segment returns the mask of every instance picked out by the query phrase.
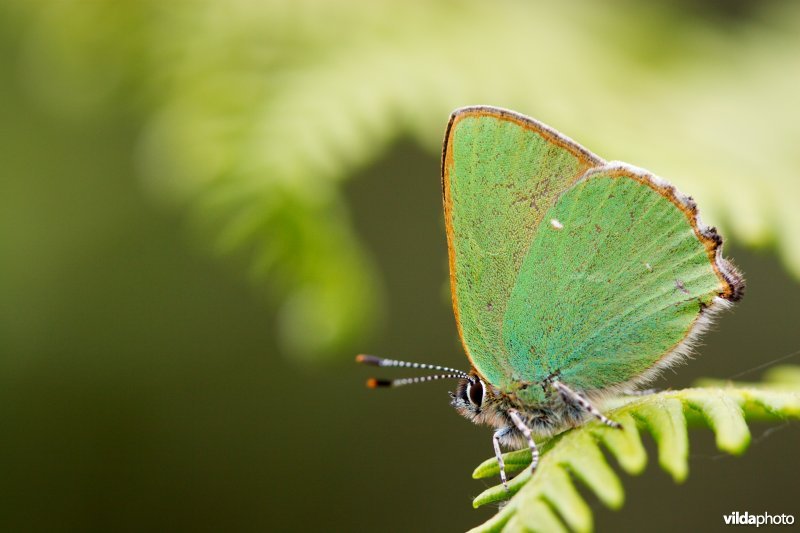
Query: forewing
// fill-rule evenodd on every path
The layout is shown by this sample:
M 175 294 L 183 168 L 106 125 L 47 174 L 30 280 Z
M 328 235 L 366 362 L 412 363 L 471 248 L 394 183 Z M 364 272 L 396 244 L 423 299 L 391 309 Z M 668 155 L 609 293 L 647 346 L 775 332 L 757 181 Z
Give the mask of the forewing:
M 635 168 L 619 164 L 592 170 L 566 193 L 543 215 L 547 221 L 539 226 L 521 268 L 504 317 L 504 339 L 512 369 L 525 381 L 537 382 L 556 371 L 568 385 L 588 392 L 648 378 L 659 368 L 667 365 L 701 326 L 703 316 L 730 300 L 739 299 L 743 286 L 740 275 L 721 256 L 721 239 L 713 228 L 702 226 L 694 202 L 661 180 Z
M 444 143 L 442 169 L 443 191 L 449 255 L 452 299 L 460 335 L 466 352 L 476 370 L 489 382 L 502 388 L 509 386 L 514 378 L 506 362 L 507 354 L 502 334 L 503 318 L 520 268 L 528 252 L 532 239 L 546 212 L 560 195 L 588 169 L 603 164 L 601 160 L 575 143 L 537 122 L 512 112 L 488 107 L 473 107 L 457 110 L 451 117 Z

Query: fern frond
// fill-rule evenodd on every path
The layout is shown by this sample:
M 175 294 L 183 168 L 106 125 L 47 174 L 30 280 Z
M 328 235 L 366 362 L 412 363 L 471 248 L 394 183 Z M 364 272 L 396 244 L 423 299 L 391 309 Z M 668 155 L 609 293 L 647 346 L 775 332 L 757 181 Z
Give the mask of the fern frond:
M 216 250 L 245 252 L 258 281 L 266 281 L 284 303 L 282 337 L 298 354 L 325 355 L 364 331 L 379 305 L 380 283 L 350 221 L 341 190 L 341 181 L 384 154 L 398 136 L 410 136 L 437 155 L 448 114 L 455 108 L 473 103 L 510 107 L 548 122 L 606 158 L 628 160 L 669 179 L 697 199 L 707 220 L 722 224 L 741 242 L 752 245 L 775 244 L 788 267 L 800 278 L 800 180 L 794 179 L 800 106 L 789 105 L 800 89 L 800 71 L 792 68 L 800 47 L 800 7 L 795 3 L 757 3 L 758 16 L 726 25 L 671 4 L 620 3 L 613 7 L 585 1 L 578 5 L 503 1 L 426 2 L 220 2 L 200 0 L 190 5 L 145 0 L 130 3 L 15 0 L 6 9 L 30 26 L 24 58 L 33 90 L 63 114 L 134 108 L 143 133 L 138 158 L 149 190 L 193 213 Z
M 616 399 L 607 415 L 622 424 L 621 432 L 594 421 L 555 436 L 542 445 L 542 457 L 535 473 L 529 473 L 530 453 L 527 449 L 504 454 L 507 473 L 521 471 L 509 484 L 508 492 L 500 485 L 487 489 L 474 499 L 474 507 L 509 500 L 507 504 L 490 520 L 472 530 L 476 532 L 505 531 L 532 531 L 545 532 L 568 531 L 587 532 L 593 529 L 592 512 L 575 486 L 578 480 L 609 508 L 618 509 L 624 504 L 624 493 L 621 481 L 606 460 L 603 449 L 607 450 L 625 472 L 635 475 L 644 471 L 647 459 L 639 431 L 649 432 L 657 444 L 659 465 L 678 482 L 684 481 L 688 473 L 688 426 L 705 425 L 715 431 L 717 448 L 732 454 L 743 454 L 751 440 L 746 420 L 780 420 L 800 417 L 800 367 L 775 367 L 766 374 L 764 383 L 740 384 L 706 381 L 703 387 L 657 393 L 649 396 Z M 497 460 L 492 457 L 477 467 L 472 476 L 477 479 L 499 476 Z

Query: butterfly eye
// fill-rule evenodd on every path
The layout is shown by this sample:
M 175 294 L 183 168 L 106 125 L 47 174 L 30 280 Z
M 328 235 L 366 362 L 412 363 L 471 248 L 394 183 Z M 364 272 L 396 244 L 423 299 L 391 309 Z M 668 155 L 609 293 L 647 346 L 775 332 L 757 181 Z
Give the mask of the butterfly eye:
M 483 401 L 485 392 L 483 384 L 480 380 L 476 380 L 468 383 L 467 388 L 467 395 L 470 402 L 476 407 L 480 407 Z

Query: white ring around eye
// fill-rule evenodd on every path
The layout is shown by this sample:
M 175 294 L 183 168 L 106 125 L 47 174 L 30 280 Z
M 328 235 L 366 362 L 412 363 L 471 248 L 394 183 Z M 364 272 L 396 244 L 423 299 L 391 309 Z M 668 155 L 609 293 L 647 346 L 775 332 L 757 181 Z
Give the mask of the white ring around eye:
M 486 388 L 484 384 L 481 379 L 475 379 L 477 380 L 468 382 L 467 386 L 466 395 L 469 402 L 476 407 L 481 407 L 485 400 L 486 394 Z M 480 403 L 475 403 L 472 398 L 472 394 L 471 394 L 473 386 L 481 386 L 481 398 Z

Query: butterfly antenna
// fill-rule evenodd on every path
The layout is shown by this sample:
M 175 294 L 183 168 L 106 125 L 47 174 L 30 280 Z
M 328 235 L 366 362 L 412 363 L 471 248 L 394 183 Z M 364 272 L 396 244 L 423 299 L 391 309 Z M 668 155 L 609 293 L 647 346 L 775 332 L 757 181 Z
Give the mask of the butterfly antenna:
M 472 381 L 473 378 L 467 373 L 457 369 L 435 365 L 402 361 L 377 357 L 370 355 L 361 354 L 356 357 L 356 362 L 358 363 L 382 367 L 398 367 L 444 371 L 446 373 L 409 378 L 402 378 L 390 380 L 371 378 L 367 382 L 367 386 L 371 388 L 394 387 L 442 379 L 466 379 Z
M 367 384 L 368 388 L 374 388 L 397 387 L 411 384 L 444 379 L 462 379 L 465 377 L 460 374 L 435 374 L 437 375 L 422 376 L 410 378 L 404 378 L 389 380 L 373 378 L 368 379 Z

